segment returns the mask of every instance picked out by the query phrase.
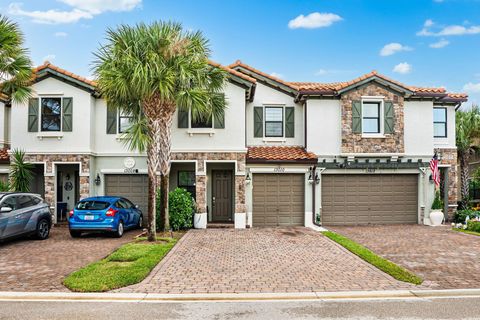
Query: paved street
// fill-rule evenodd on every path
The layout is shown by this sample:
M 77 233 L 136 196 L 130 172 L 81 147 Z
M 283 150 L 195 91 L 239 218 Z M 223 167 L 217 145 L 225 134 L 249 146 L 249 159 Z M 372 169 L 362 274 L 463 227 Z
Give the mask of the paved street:
M 388 226 L 365 226 L 343 227 L 332 227 L 331 229 L 352 239 L 364 245 L 379 255 L 405 267 L 424 278 L 423 286 L 435 289 L 480 288 L 480 274 L 478 270 L 480 259 L 480 237 L 452 231 L 450 226 L 436 227 L 417 225 L 390 225 Z
M 157 320 L 170 319 L 294 319 L 432 319 L 477 319 L 480 312 L 480 298 L 432 299 L 417 299 L 387 300 L 325 301 L 267 301 L 245 302 L 205 302 L 137 303 L 115 302 L 0 302 L 0 319 L 19 320 L 29 319 L 42 320 L 88 320 L 153 319 Z
M 122 244 L 130 241 L 140 231 L 136 230 L 125 233 L 124 237 L 119 239 L 106 235 L 88 235 L 75 239 L 71 238 L 67 227 L 54 227 L 48 240 L 41 241 L 29 239 L 21 239 L 0 243 L 0 291 L 69 291 L 61 284 L 64 277 L 76 270 L 88 264 L 98 260 L 106 256 Z
M 190 230 L 169 254 L 142 283 L 118 290 L 124 292 L 167 293 L 222 293 L 245 292 L 296 292 L 362 290 L 385 290 L 412 289 L 413 285 L 398 281 L 367 263 L 319 233 L 307 228 L 257 228 L 244 230 L 224 229 Z

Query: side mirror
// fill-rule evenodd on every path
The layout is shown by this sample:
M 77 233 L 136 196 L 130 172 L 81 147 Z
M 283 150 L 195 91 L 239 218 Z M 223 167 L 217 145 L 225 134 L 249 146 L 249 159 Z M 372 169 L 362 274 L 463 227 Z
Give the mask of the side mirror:
M 13 209 L 10 207 L 4 206 L 6 207 L 1 207 L 0 209 L 0 213 L 7 213 L 12 211 Z

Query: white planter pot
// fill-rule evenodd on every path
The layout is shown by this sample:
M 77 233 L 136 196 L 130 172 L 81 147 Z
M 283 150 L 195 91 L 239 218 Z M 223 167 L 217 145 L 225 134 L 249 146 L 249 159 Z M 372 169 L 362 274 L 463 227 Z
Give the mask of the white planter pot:
M 430 213 L 430 220 L 432 225 L 435 226 L 439 226 L 442 224 L 444 217 L 442 210 L 432 210 Z
M 195 213 L 194 216 L 194 228 L 197 229 L 206 229 L 207 225 L 207 213 Z

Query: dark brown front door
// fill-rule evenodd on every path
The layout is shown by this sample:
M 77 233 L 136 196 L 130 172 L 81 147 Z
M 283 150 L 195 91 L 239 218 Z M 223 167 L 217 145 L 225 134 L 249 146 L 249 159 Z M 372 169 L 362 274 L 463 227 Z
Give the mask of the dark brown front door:
M 225 222 L 232 221 L 232 172 L 228 170 L 212 170 L 212 177 L 213 175 L 212 184 L 212 221 L 217 222 Z

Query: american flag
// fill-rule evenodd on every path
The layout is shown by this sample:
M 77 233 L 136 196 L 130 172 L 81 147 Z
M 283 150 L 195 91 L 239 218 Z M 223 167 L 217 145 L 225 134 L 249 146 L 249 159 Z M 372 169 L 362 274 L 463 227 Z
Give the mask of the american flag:
M 438 187 L 440 183 L 440 176 L 438 166 L 438 161 L 439 163 L 438 157 L 436 152 L 433 157 L 430 161 L 430 168 L 432 172 L 432 178 L 435 183 L 436 187 Z

